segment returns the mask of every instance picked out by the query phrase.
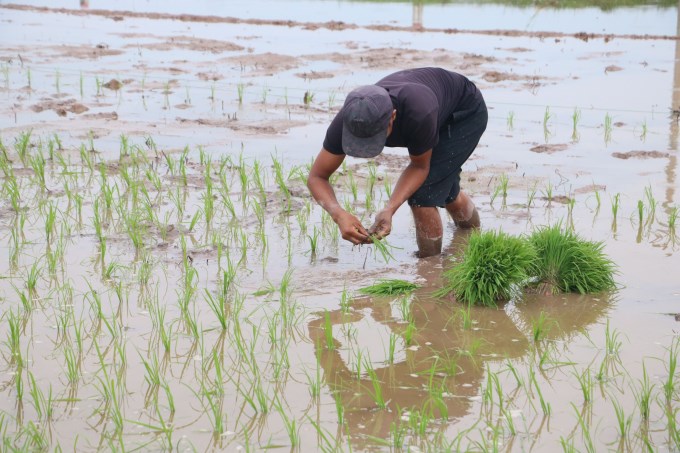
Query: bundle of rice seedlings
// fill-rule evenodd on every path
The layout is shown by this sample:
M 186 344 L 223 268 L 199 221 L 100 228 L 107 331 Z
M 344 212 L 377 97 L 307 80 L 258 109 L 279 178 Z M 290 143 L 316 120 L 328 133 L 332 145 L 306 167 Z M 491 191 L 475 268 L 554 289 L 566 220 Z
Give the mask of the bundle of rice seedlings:
M 487 231 L 471 234 L 468 247 L 463 257 L 462 262 L 443 273 L 448 283 L 434 294 L 441 297 L 452 292 L 459 301 L 474 304 L 480 304 L 494 307 L 499 300 L 507 300 L 526 283 L 531 276 L 536 259 L 535 251 L 529 242 L 523 239 L 511 236 L 500 231 Z
M 563 231 L 560 224 L 550 227 L 544 227 L 537 230 L 529 237 L 529 241 L 536 250 L 538 257 L 536 272 L 538 279 L 552 287 L 552 292 L 578 292 L 582 294 L 611 290 L 615 288 L 614 276 L 615 272 L 615 265 L 603 252 L 603 243 L 584 240 L 572 231 Z
M 373 285 L 359 289 L 358 291 L 363 294 L 370 295 L 379 295 L 377 296 L 386 295 L 397 295 L 409 293 L 420 287 L 418 285 L 404 280 L 394 279 L 383 279 L 378 281 Z

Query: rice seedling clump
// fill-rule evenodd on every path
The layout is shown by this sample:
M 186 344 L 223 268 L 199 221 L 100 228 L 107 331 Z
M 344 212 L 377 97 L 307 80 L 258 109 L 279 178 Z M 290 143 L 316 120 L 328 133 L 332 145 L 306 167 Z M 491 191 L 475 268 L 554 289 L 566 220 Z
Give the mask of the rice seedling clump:
M 447 283 L 436 295 L 442 296 L 451 293 L 461 302 L 494 306 L 500 300 L 506 300 L 525 283 L 532 274 L 533 267 L 537 259 L 535 251 L 529 242 L 523 239 L 511 236 L 500 231 L 487 231 L 473 234 L 470 238 L 469 245 L 461 263 L 443 273 Z
M 538 260 L 536 268 L 537 276 L 540 281 L 552 286 L 554 291 L 567 292 L 578 292 L 582 294 L 610 290 L 615 288 L 614 276 L 615 272 L 615 265 L 603 252 L 603 244 L 599 242 L 592 242 L 582 239 L 575 233 L 571 231 L 563 231 L 559 224 L 551 227 L 544 227 L 537 230 L 529 237 L 529 241 L 537 252 Z
M 409 293 L 420 287 L 418 285 L 404 280 L 394 279 L 383 279 L 378 281 L 373 285 L 359 289 L 360 293 L 368 295 L 397 295 Z

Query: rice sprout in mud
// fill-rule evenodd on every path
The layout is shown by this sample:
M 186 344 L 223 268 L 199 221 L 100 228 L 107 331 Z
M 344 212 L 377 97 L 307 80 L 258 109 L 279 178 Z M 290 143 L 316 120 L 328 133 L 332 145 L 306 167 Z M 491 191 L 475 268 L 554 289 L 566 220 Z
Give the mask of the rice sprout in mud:
M 677 206 L 674 206 L 669 209 L 668 220 L 667 222 L 668 226 L 669 234 L 674 234 L 676 230 L 676 226 L 679 213 L 679 210 Z
M 506 123 L 507 127 L 508 130 L 511 131 L 514 129 L 514 121 L 515 115 L 514 111 L 509 111 L 507 115 Z
M 549 106 L 546 106 L 543 117 L 542 125 L 543 123 L 543 129 L 544 139 L 546 143 L 549 141 L 549 138 L 552 134 L 549 127 L 549 123 L 552 118 L 553 118 L 553 114 L 550 111 L 550 110 Z
M 607 145 L 611 142 L 612 136 L 612 119 L 611 115 L 607 112 L 605 115 L 604 124 L 604 139 L 605 145 Z
M 574 142 L 578 142 L 579 140 L 580 135 L 578 129 L 578 125 L 580 121 L 581 117 L 581 110 L 577 108 L 574 108 L 574 110 L 572 114 L 572 129 L 571 140 Z

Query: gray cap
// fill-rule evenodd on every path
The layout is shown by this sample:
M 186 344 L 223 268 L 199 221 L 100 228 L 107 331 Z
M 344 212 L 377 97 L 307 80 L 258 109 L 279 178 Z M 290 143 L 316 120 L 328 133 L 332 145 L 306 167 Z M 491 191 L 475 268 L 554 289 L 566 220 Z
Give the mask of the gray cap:
M 394 109 L 389 93 L 383 88 L 376 85 L 369 85 L 360 87 L 350 92 L 345 101 L 342 111 L 343 126 L 342 141 L 343 152 L 347 155 L 354 157 L 369 158 L 379 155 L 384 147 L 387 137 L 387 131 L 391 115 Z

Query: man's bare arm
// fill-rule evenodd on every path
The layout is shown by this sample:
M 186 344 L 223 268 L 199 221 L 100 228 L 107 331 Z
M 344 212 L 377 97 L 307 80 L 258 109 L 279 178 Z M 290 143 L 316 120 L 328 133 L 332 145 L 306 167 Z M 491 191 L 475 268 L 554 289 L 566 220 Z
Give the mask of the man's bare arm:
M 368 241 L 368 233 L 357 217 L 344 210 L 338 202 L 332 187 L 329 181 L 330 176 L 337 170 L 342 163 L 345 157 L 344 155 L 336 155 L 331 153 L 325 149 L 322 149 L 315 160 L 310 171 L 307 184 L 312 195 L 322 208 L 326 210 L 339 227 L 343 238 L 355 244 L 364 243 Z

